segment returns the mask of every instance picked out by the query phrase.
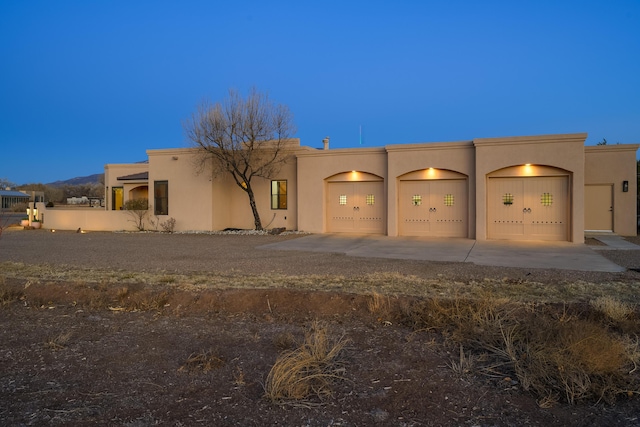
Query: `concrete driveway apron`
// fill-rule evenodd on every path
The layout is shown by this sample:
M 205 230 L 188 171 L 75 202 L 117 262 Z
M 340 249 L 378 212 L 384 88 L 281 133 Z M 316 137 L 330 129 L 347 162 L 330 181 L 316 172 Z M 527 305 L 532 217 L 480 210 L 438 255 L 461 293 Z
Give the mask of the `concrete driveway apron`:
M 626 271 L 624 267 L 619 266 L 600 255 L 588 246 L 566 242 L 514 241 L 489 240 L 485 241 L 457 238 L 394 237 L 375 235 L 325 234 L 314 234 L 277 243 L 259 246 L 263 249 L 288 250 L 340 253 L 350 256 L 362 257 L 455 262 L 469 262 L 482 265 L 528 268 L 561 269 L 587 271 L 618 272 Z

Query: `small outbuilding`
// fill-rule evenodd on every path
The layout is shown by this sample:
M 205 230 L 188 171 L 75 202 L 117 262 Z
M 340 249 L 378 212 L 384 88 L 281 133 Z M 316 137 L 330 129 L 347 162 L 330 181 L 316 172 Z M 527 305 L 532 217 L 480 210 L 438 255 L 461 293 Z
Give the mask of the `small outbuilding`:
M 0 190 L 0 207 L 3 211 L 7 211 L 12 209 L 16 205 L 23 204 L 27 204 L 30 200 L 30 195 L 27 194 L 20 191 L 10 190 Z

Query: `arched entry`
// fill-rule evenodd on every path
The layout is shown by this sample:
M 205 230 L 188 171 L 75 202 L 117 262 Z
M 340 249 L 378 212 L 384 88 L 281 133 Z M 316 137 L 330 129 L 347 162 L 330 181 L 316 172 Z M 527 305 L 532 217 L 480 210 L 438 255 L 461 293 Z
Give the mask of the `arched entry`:
M 467 175 L 448 170 L 429 168 L 408 173 L 398 178 L 399 235 L 406 236 L 468 237 L 468 190 Z
M 363 172 L 352 171 L 338 174 L 326 179 L 326 192 L 327 232 L 345 232 L 375 234 L 385 234 L 385 211 L 384 182 L 381 177 Z
M 129 190 L 129 200 L 146 199 L 144 198 L 148 199 L 148 185 L 140 185 Z
M 494 239 L 523 240 L 542 240 L 565 241 L 569 240 L 570 175 L 568 171 L 553 167 L 536 165 L 521 165 L 498 170 L 487 175 L 488 237 Z

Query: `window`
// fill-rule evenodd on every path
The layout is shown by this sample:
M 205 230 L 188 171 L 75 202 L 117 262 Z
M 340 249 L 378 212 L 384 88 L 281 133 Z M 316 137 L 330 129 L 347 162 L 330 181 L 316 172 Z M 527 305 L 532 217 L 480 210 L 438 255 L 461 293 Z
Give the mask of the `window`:
M 451 194 L 446 194 L 444 197 L 444 205 L 447 206 L 453 206 L 454 204 L 454 196 Z
M 508 206 L 513 204 L 514 198 L 513 194 L 509 193 L 505 193 L 502 198 L 503 202 L 503 204 Z
M 544 206 L 551 206 L 553 201 L 553 197 L 551 193 L 543 193 L 541 196 L 541 204 Z
M 154 181 L 154 215 L 168 215 L 168 181 Z
M 123 187 L 112 187 L 112 210 L 122 210 L 123 208 L 124 201 L 123 200 L 124 192 Z
M 421 195 L 413 195 L 412 198 L 412 204 L 415 206 L 420 206 L 422 202 L 422 198 Z
M 372 194 L 370 194 L 366 196 L 366 204 L 369 205 L 374 205 L 375 203 L 375 196 Z
M 275 180 L 271 182 L 271 209 L 287 209 L 287 180 Z
M 347 203 L 347 196 L 345 195 L 340 195 L 339 198 L 339 205 L 346 205 Z

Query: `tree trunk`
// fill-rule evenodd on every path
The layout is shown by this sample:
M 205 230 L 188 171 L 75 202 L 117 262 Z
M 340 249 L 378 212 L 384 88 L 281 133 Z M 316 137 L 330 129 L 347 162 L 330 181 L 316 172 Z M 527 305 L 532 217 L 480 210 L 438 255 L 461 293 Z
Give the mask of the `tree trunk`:
M 256 230 L 262 230 L 261 220 L 259 215 L 254 196 L 251 186 L 247 183 L 247 188 L 246 190 L 249 198 L 249 202 L 251 207 L 254 218 L 255 231 Z

